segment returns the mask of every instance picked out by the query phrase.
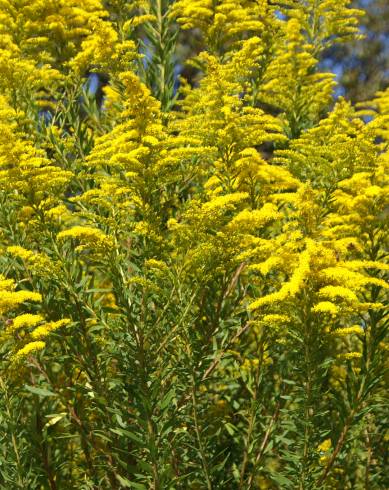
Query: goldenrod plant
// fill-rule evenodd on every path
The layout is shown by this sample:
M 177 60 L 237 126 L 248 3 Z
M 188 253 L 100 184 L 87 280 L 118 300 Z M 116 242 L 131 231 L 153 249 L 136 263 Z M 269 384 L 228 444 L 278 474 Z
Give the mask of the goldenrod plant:
M 320 59 L 330 47 L 360 37 L 358 22 L 364 12 L 352 8 L 350 0 L 114 0 L 48 1 L 0 0 L 0 488 L 5 490 L 172 489 L 312 489 L 388 489 L 387 463 L 388 301 L 388 241 L 389 91 L 356 106 L 337 96 L 335 75 L 320 71 Z M 182 75 L 184 65 L 191 66 L 196 76 L 188 81 Z

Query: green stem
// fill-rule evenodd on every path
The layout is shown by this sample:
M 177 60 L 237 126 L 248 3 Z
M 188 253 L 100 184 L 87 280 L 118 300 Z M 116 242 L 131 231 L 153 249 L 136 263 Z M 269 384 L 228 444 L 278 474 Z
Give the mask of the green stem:
M 204 474 L 206 482 L 207 488 L 208 490 L 212 490 L 212 486 L 209 474 L 209 470 L 202 440 L 201 434 L 199 426 L 196 390 L 195 378 L 193 374 L 192 379 L 192 392 L 193 414 L 193 418 L 194 422 L 197 441 Z

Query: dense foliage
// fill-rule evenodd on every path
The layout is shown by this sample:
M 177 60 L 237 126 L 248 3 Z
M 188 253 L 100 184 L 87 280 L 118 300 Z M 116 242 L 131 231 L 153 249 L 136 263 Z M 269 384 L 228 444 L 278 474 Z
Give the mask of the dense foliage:
M 350 7 L 350 0 L 76 0 L 0 0 L 0 489 L 103 489 L 389 489 L 387 412 L 388 246 L 389 89 L 355 108 L 343 98 L 334 99 L 334 75 L 319 70 L 321 58 L 333 47 L 359 37 L 358 22 L 363 13 Z M 178 78 L 186 69 L 196 76 Z

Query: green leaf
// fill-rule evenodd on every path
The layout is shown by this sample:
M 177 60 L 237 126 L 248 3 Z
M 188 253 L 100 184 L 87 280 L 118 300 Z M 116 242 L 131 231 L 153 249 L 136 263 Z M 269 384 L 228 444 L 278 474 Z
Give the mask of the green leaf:
M 63 412 L 59 414 L 53 414 L 46 417 L 50 417 L 50 419 L 44 426 L 44 428 L 47 428 L 54 425 L 61 420 L 66 417 L 67 413 L 68 412 Z
M 126 488 L 133 488 L 141 490 L 146 490 L 146 487 L 140 484 L 135 483 L 130 481 L 126 478 L 119 475 L 120 474 L 115 474 L 116 478 L 121 485 Z
M 46 389 L 34 387 L 34 386 L 25 385 L 25 388 L 32 393 L 44 397 L 53 396 L 57 396 L 56 393 L 50 391 Z
M 271 475 L 272 480 L 281 485 L 285 485 L 290 486 L 292 483 L 292 481 L 284 476 L 278 473 Z M 281 487 L 279 488 L 283 488 L 285 487 Z
M 118 435 L 123 437 L 127 437 L 134 441 L 138 443 L 142 443 L 142 439 L 140 437 L 133 433 L 127 430 L 121 429 L 110 429 L 110 431 Z
M 227 422 L 225 425 L 225 427 L 228 433 L 232 436 L 236 431 L 236 427 L 231 424 L 232 423 Z

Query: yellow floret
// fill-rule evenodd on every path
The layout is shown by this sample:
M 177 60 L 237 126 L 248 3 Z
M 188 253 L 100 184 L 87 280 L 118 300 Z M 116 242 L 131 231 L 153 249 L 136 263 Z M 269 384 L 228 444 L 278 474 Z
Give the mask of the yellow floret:
M 14 360 L 17 361 L 22 359 L 30 354 L 37 352 L 44 349 L 46 345 L 45 342 L 41 341 L 35 341 L 27 344 L 22 348 L 18 350 L 14 356 Z
M 8 329 L 13 331 L 17 330 L 21 328 L 28 328 L 36 326 L 36 325 L 44 320 L 42 316 L 38 314 L 33 314 L 27 313 L 18 316 L 14 318 L 11 327 Z
M 54 322 L 50 322 L 38 327 L 30 334 L 33 339 L 37 339 L 44 338 L 53 332 L 64 326 L 66 326 L 70 324 L 72 322 L 68 319 L 64 319 Z

